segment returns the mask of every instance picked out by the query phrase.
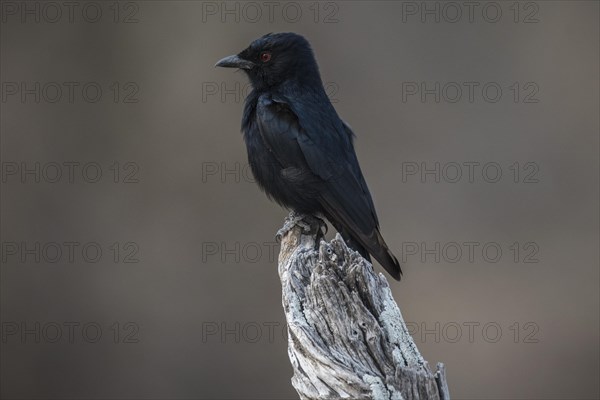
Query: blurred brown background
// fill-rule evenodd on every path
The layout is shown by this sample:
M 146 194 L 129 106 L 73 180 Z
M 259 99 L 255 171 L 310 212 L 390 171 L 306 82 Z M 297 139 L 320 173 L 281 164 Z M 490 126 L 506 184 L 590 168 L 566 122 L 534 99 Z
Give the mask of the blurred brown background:
M 480 2 L 470 6 L 464 3 L 367 1 L 273 3 L 166 1 L 45 3 L 2 1 L 1 48 L 1 244 L 1 397 L 6 398 L 229 398 L 296 399 L 291 382 L 273 238 L 287 212 L 270 203 L 251 181 L 239 126 L 247 80 L 241 72 L 212 68 L 217 59 L 242 50 L 251 40 L 268 32 L 295 31 L 308 37 L 316 53 L 324 81 L 339 113 L 357 132 L 357 153 L 377 207 L 385 239 L 399 257 L 404 249 L 404 280 L 391 286 L 425 359 L 446 364 L 451 393 L 455 399 L 599 398 L 598 150 L 599 114 L 599 3 L 594 1 Z

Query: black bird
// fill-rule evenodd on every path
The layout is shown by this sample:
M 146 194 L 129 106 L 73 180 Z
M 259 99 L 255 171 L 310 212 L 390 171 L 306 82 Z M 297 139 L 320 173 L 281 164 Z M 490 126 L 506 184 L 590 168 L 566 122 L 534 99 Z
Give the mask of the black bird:
M 369 252 L 398 281 L 401 276 L 401 269 L 398 261 L 388 248 L 379 231 L 379 224 L 374 205 L 356 156 L 353 143 L 354 135 L 349 126 L 340 119 L 325 92 L 311 46 L 305 38 L 295 33 L 266 34 L 241 52 L 218 61 L 216 66 L 243 69 L 250 79 L 253 89 L 246 99 L 242 123 L 242 130 L 247 148 L 249 164 L 257 182 L 269 197 L 281 205 L 301 213 L 323 216 L 329 220 L 351 247 L 370 261 Z

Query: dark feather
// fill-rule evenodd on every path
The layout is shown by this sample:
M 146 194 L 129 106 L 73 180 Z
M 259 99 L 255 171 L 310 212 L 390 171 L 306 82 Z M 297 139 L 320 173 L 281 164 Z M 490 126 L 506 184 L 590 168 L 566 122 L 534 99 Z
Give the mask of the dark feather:
M 379 224 L 373 201 L 362 173 L 355 153 L 352 130 L 340 119 L 325 93 L 314 57 L 307 41 L 298 34 L 270 34 L 252 43 L 249 48 L 239 54 L 243 59 L 243 65 L 251 80 L 254 88 L 246 100 L 242 125 L 250 166 L 259 186 L 273 199 L 283 206 L 304 213 L 324 215 L 342 235 L 349 245 L 368 259 L 370 253 L 395 279 L 400 280 L 401 272 L 400 265 L 385 243 L 379 230 Z M 261 65 L 261 54 L 266 51 L 270 53 L 270 60 Z

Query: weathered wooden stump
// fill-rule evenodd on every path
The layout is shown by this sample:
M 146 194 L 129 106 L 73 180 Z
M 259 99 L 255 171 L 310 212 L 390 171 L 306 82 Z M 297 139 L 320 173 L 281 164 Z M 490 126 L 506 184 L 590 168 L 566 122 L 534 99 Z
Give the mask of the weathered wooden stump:
M 420 354 L 406 327 L 400 311 L 392 296 L 387 280 L 382 274 L 376 274 L 371 264 L 354 251 L 348 248 L 339 234 L 329 243 L 323 240 L 323 222 L 318 218 L 291 213 L 278 235 L 281 239 L 278 269 L 282 285 L 282 298 L 288 326 L 288 353 L 294 369 L 292 384 L 302 399 L 435 399 L 448 400 L 449 393 L 443 364 L 438 364 L 436 374 L 432 373 L 427 363 Z

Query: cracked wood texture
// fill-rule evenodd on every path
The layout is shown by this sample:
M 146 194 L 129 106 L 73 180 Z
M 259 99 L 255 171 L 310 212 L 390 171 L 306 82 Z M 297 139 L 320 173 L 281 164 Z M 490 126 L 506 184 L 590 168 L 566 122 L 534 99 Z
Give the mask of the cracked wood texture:
M 294 371 L 292 382 L 301 399 L 385 399 L 394 400 L 433 399 L 448 400 L 449 394 L 443 364 L 437 364 L 438 370 L 434 375 L 418 350 L 407 329 L 399 309 L 393 298 L 385 276 L 375 273 L 371 264 L 354 251 L 348 248 L 339 234 L 330 242 L 323 241 L 323 221 L 314 217 L 291 213 L 278 235 L 282 239 L 278 266 L 282 287 L 282 299 L 288 327 L 288 352 Z

